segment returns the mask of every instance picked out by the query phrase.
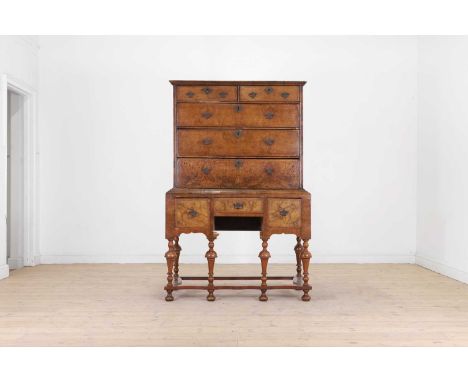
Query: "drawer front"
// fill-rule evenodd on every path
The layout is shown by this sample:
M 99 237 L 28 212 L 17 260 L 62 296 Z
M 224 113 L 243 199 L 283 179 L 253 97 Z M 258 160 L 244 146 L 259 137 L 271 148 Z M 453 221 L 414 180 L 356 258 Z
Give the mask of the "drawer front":
M 178 105 L 177 110 L 177 126 L 210 127 L 230 126 L 243 127 L 299 127 L 299 104 L 210 104 L 202 103 L 183 103 Z
M 208 227 L 209 223 L 210 210 L 209 205 L 209 200 L 197 198 L 193 199 L 175 199 L 175 217 L 176 227 L 185 228 L 201 228 Z
M 258 130 L 253 130 L 237 129 L 236 128 L 219 130 L 211 129 L 178 129 L 177 134 L 177 152 L 179 156 L 282 156 L 299 157 L 299 130 L 266 129 Z
M 269 227 L 300 227 L 301 223 L 301 199 L 268 199 L 268 218 L 267 223 Z
M 259 198 L 218 198 L 214 200 L 214 209 L 215 213 L 232 213 L 236 214 L 249 213 L 263 213 L 263 200 Z
M 266 101 L 269 102 L 295 102 L 299 101 L 299 86 L 270 86 L 240 86 L 240 100 L 244 102 Z
M 293 159 L 220 159 L 178 158 L 176 165 L 176 187 L 201 188 L 245 188 L 268 189 L 295 189 L 299 188 L 299 171 L 300 161 Z
M 189 102 L 192 101 L 202 101 L 233 102 L 237 101 L 237 86 L 178 86 L 176 90 L 176 100 L 179 101 Z

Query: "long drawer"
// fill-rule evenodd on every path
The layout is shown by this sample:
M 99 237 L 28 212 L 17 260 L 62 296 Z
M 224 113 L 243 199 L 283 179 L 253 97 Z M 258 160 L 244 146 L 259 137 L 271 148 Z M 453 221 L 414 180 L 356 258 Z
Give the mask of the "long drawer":
M 177 108 L 177 126 L 210 127 L 230 126 L 241 127 L 299 127 L 299 104 L 221 104 L 199 103 L 180 103 Z
M 291 159 L 211 159 L 189 158 L 178 158 L 176 162 L 176 187 L 187 188 L 243 188 L 266 189 L 297 189 L 300 185 L 300 164 L 299 160 Z
M 252 130 L 244 129 L 214 129 L 177 129 L 177 152 L 178 156 L 261 156 L 276 157 L 274 156 L 292 157 L 299 156 L 299 130 L 265 129 Z

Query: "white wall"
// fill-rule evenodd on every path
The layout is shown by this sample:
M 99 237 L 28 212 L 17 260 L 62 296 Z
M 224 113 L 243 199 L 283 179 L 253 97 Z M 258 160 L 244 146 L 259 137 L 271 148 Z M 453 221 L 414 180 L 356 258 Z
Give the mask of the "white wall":
M 27 85 L 29 88 L 37 88 L 38 84 L 38 51 L 37 38 L 30 36 L 0 36 L 0 75 L 5 75 Z M 6 222 L 4 218 L 6 214 L 6 152 L 7 148 L 6 141 L 6 130 L 7 126 L 2 122 L 6 120 L 5 115 L 7 111 L 6 106 L 6 89 L 2 89 L 0 93 L 0 279 L 4 277 L 8 276 L 8 267 L 6 264 Z
M 413 262 L 416 245 L 416 232 L 417 38 L 407 37 L 64 37 L 40 37 L 40 144 L 41 148 L 40 233 L 40 250 L 43 262 L 116 261 L 161 262 L 167 245 L 164 239 L 164 192 L 172 187 L 172 89 L 168 81 L 172 79 L 252 80 L 307 80 L 304 96 L 304 185 L 313 195 L 313 238 L 311 245 L 315 262 Z M 257 255 L 261 248 L 257 233 L 223 233 L 215 243 L 219 262 L 247 261 L 258 262 Z M 198 234 L 180 239 L 186 261 L 205 262 L 206 240 Z M 292 236 L 276 236 L 269 241 L 273 261 L 293 261 L 295 240 Z
M 417 262 L 424 266 L 462 281 L 468 282 L 468 91 L 468 37 L 421 37 L 419 41 L 419 94 L 418 111 L 419 117 L 418 140 L 418 221 L 417 244 L 418 251 Z

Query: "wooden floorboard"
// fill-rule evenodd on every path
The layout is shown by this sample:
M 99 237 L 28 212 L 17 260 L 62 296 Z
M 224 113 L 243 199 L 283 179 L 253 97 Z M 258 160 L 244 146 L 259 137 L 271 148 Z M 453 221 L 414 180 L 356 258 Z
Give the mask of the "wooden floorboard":
M 320 264 L 311 266 L 312 300 L 307 303 L 300 301 L 300 292 L 292 290 L 268 290 L 270 300 L 266 303 L 258 302 L 258 290 L 233 291 L 225 290 L 216 291 L 217 301 L 206 302 L 206 291 L 184 290 L 174 292 L 175 301 L 169 303 L 164 301 L 165 268 L 164 264 L 82 264 L 78 265 L 42 265 L 12 272 L 11 277 L 0 281 L 0 346 L 452 346 L 468 346 L 468 286 L 415 265 L 388 265 Z M 261 268 L 257 265 L 216 265 L 217 276 L 258 275 Z M 270 265 L 270 275 L 293 275 L 296 265 Z M 207 269 L 202 265 L 181 265 L 181 274 L 204 276 Z M 271 281 L 273 286 L 290 281 Z M 233 281 L 218 281 L 219 286 Z M 184 285 L 201 282 L 185 281 Z

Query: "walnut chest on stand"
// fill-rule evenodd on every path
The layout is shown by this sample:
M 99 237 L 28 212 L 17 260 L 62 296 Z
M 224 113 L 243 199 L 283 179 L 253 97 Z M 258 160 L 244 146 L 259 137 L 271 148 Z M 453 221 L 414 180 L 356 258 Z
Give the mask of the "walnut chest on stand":
M 308 249 L 311 232 L 311 215 L 310 194 L 302 188 L 302 88 L 306 82 L 224 81 L 171 81 L 174 92 L 174 188 L 166 193 L 166 236 L 169 248 L 165 255 L 168 269 L 166 291 L 166 301 L 173 301 L 173 291 L 184 289 L 202 289 L 208 292 L 207 301 L 215 301 L 215 291 L 222 289 L 259 289 L 261 301 L 268 301 L 267 291 L 274 289 L 290 289 L 302 291 L 302 301 L 310 301 L 310 287 L 308 269 L 311 255 Z M 260 276 L 232 277 L 216 277 L 214 271 L 217 254 L 214 249 L 214 241 L 221 230 L 258 230 L 262 241 L 259 255 L 261 266 Z M 202 233 L 208 238 L 208 250 L 205 255 L 208 265 L 208 275 L 204 277 L 181 277 L 179 273 L 179 260 L 181 252 L 179 238 L 182 233 Z M 268 277 L 267 268 L 269 258 L 268 241 L 272 234 L 295 234 L 296 276 Z M 216 280 L 252 280 L 254 285 L 216 285 Z M 205 285 L 182 285 L 182 280 L 203 280 Z M 289 285 L 269 285 L 269 280 L 290 280 Z

